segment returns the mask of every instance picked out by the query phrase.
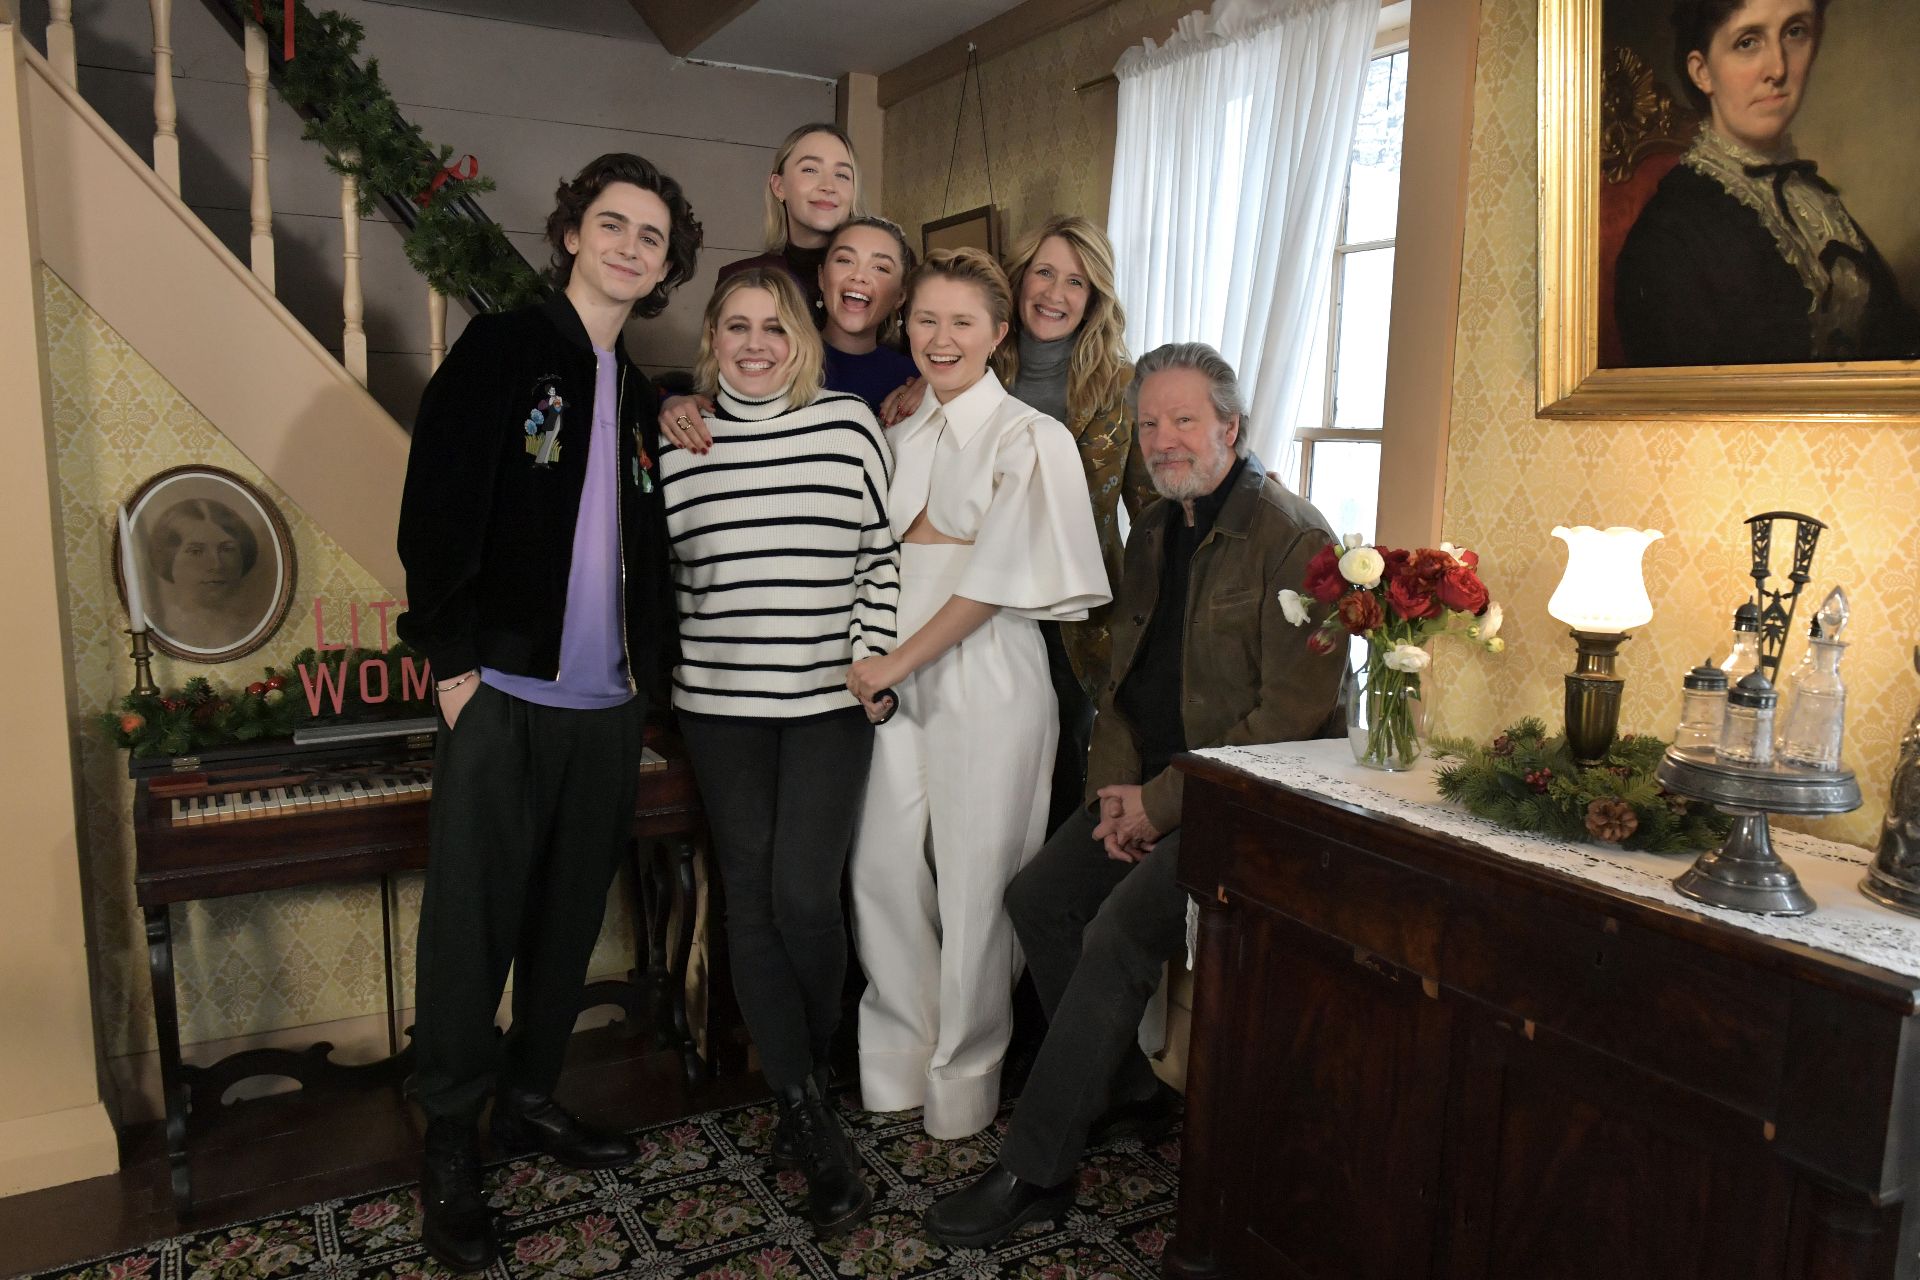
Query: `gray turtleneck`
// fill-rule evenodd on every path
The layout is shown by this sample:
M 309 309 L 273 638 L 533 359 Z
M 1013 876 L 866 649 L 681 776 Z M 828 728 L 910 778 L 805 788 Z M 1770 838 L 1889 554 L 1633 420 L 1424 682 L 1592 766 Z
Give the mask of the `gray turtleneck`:
M 1071 427 L 1067 411 L 1068 369 L 1076 334 L 1049 341 L 1042 341 L 1023 331 L 1019 336 L 1019 368 L 1011 392 L 1017 399 Z

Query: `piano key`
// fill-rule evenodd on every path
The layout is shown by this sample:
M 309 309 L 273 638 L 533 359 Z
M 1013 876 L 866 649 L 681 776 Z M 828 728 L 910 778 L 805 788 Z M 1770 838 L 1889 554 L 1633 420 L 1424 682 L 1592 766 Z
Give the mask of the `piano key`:
M 170 821 L 172 825 L 183 825 L 188 821 L 189 805 L 188 800 L 176 797 L 170 801 Z

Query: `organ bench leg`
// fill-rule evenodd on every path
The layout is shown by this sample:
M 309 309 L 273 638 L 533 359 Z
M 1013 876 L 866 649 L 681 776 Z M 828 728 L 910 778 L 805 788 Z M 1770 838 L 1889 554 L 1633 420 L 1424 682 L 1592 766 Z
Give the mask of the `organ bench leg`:
M 166 1114 L 165 1131 L 172 1194 L 176 1215 L 183 1219 L 192 1211 L 191 1175 L 187 1150 L 188 1092 L 182 1074 L 169 906 L 162 904 L 144 908 L 154 1013 Z

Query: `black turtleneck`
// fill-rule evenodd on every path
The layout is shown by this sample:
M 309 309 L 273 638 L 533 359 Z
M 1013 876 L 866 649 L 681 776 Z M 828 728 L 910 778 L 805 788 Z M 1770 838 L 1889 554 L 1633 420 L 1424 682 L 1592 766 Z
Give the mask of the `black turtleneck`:
M 1245 467 L 1245 458 L 1238 458 L 1215 490 L 1193 501 L 1193 522 L 1189 526 L 1183 512 L 1172 512 L 1166 522 L 1160 588 L 1137 658 L 1116 691 L 1115 704 L 1136 730 L 1142 759 L 1141 782 L 1149 781 L 1167 768 L 1172 756 L 1188 749 L 1182 712 L 1184 632 L 1193 555 L 1205 540 Z

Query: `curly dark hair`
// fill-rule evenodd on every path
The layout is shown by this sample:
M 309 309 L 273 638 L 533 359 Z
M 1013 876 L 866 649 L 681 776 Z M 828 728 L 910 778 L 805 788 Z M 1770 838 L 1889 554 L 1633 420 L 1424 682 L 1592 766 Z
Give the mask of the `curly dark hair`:
M 553 254 L 547 275 L 556 288 L 564 288 L 571 275 L 575 256 L 565 248 L 565 235 L 579 230 L 588 209 L 610 183 L 625 182 L 656 194 L 668 207 L 670 222 L 666 272 L 659 284 L 635 305 L 634 314 L 642 318 L 656 317 L 665 309 L 670 292 L 693 276 L 704 231 L 679 183 L 645 158 L 631 153 L 606 153 L 591 161 L 570 181 L 563 181 L 556 190 L 554 209 L 547 220 L 546 235 Z
M 1710 100 L 1693 82 L 1688 64 L 1690 55 L 1697 51 L 1704 55 L 1710 47 L 1713 36 L 1730 17 L 1744 7 L 1748 0 L 1677 0 L 1672 11 L 1671 19 L 1674 41 L 1673 58 L 1677 84 L 1697 111 L 1704 115 L 1710 114 Z M 1831 0 L 1813 0 L 1816 26 L 1816 41 L 1824 32 L 1824 17 Z

